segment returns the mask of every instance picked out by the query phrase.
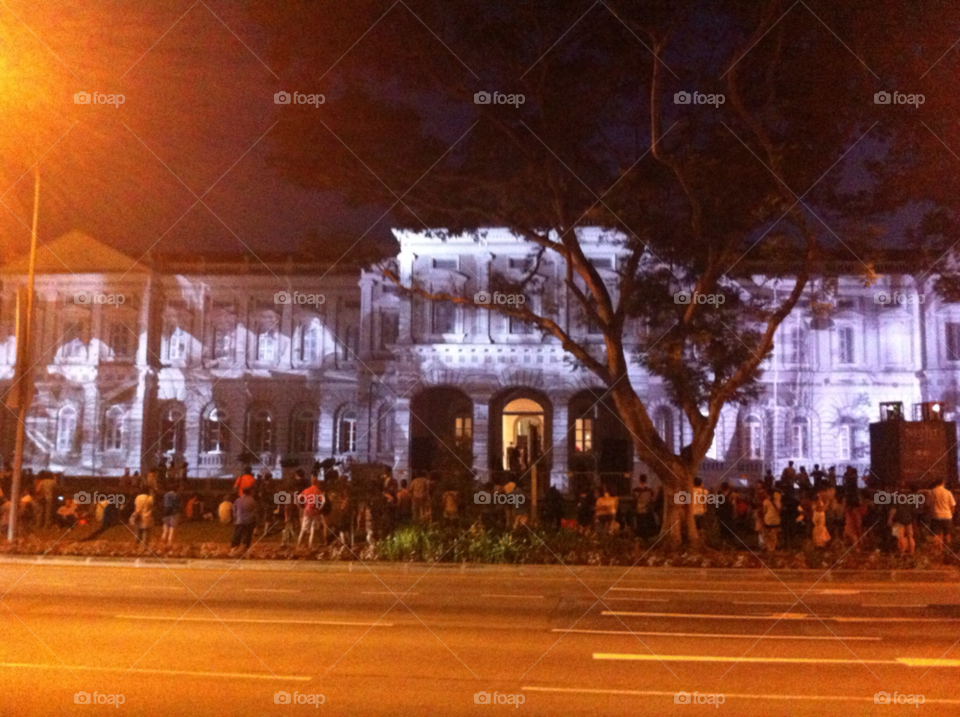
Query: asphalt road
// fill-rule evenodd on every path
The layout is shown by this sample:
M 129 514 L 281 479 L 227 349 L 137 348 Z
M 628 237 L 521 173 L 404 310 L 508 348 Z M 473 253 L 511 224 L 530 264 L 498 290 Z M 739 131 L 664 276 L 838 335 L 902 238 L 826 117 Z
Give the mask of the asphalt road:
M 139 715 L 480 715 L 491 713 L 553 715 L 673 714 L 804 715 L 916 714 L 916 708 L 874 704 L 881 691 L 895 697 L 923 695 L 922 714 L 960 714 L 960 592 L 956 583 L 815 581 L 819 572 L 783 583 L 769 572 L 749 580 L 719 569 L 714 577 L 660 578 L 656 570 L 594 569 L 467 570 L 374 565 L 351 572 L 319 572 L 0 565 L 0 715 L 134 714 Z M 77 693 L 86 693 L 102 706 L 75 703 Z M 705 704 L 676 703 L 680 692 Z M 505 705 L 476 704 L 486 696 Z

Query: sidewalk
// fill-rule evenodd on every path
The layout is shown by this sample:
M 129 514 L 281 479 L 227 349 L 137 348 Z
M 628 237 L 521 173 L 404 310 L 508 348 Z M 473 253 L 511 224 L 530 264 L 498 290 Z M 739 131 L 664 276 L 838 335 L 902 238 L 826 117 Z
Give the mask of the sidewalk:
M 595 578 L 605 574 L 648 581 L 701 580 L 707 582 L 718 579 L 767 583 L 817 581 L 824 583 L 866 582 L 920 582 L 925 583 L 960 582 L 960 568 L 947 568 L 932 570 L 845 570 L 789 569 L 779 570 L 727 568 L 681 568 L 649 567 L 627 568 L 621 566 L 495 565 L 472 563 L 402 563 L 346 561 L 237 559 L 232 560 L 74 557 L 59 556 L 48 558 L 0 555 L 0 565 L 36 565 L 70 567 L 104 567 L 158 569 L 216 570 L 221 571 L 236 570 L 274 572 L 380 573 L 385 571 L 418 574 L 426 572 L 494 573 L 523 577 L 575 577 L 586 573 Z

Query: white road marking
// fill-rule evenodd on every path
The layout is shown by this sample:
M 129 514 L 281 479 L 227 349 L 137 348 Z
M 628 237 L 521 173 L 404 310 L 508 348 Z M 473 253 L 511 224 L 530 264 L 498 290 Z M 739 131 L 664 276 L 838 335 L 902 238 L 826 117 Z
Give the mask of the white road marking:
M 777 595 L 784 596 L 791 592 L 782 590 L 735 590 L 713 589 L 698 589 L 648 588 L 614 587 L 610 590 L 617 591 L 653 592 L 686 593 L 720 594 L 767 595 Z M 826 589 L 809 591 L 813 595 L 853 595 L 862 592 L 873 592 L 889 593 L 901 591 L 879 590 L 848 590 Z M 796 592 L 802 593 L 807 592 L 802 587 L 796 587 Z
M 185 586 L 163 586 L 141 585 L 134 585 L 128 587 L 131 589 L 160 590 L 175 590 L 179 591 L 189 589 Z
M 317 625 L 324 626 L 363 626 L 392 627 L 394 623 L 321 620 L 275 619 L 235 618 L 214 618 L 186 617 L 180 618 L 172 616 L 124 615 L 115 615 L 115 619 L 198 622 L 225 623 L 279 624 Z
M 725 691 L 724 696 L 728 699 L 775 700 L 786 701 L 817 701 L 860 702 L 875 703 L 875 696 L 804 695 L 731 693 Z M 535 692 L 577 694 L 617 695 L 628 696 L 674 698 L 677 691 L 653 691 L 602 689 L 522 686 L 520 690 Z M 953 704 L 960 705 L 960 699 L 949 699 L 925 698 L 925 704 Z
M 877 622 L 924 622 L 939 623 L 960 622 L 960 618 L 891 617 L 851 617 L 810 615 L 798 613 L 790 613 L 766 615 L 697 614 L 667 613 L 621 611 L 604 611 L 600 614 L 607 616 L 648 617 L 660 617 L 685 619 L 746 620 L 817 620 L 843 622 L 862 622 L 866 623 Z
M 313 678 L 308 676 L 276 675 L 261 673 L 243 673 L 171 670 L 136 668 L 130 669 L 119 667 L 70 666 L 58 664 L 0 663 L 0 668 L 55 670 L 92 671 L 124 673 L 148 674 L 170 676 L 216 677 L 235 679 L 256 679 L 298 681 L 305 682 Z
M 929 606 L 926 604 L 867 604 L 865 603 L 861 605 L 862 607 L 877 608 L 926 608 Z
M 544 599 L 544 595 L 520 594 L 482 594 L 481 597 L 489 598 L 508 599 Z
M 663 598 L 645 598 L 635 597 L 637 598 L 629 597 L 604 597 L 602 602 L 619 601 L 642 602 L 670 602 L 669 599 Z
M 551 632 L 567 633 L 594 634 L 656 636 L 705 638 L 718 639 L 756 639 L 779 640 L 840 641 L 882 641 L 881 637 L 796 636 L 782 636 L 758 634 L 727 634 L 719 633 L 715 634 L 674 632 L 656 632 L 574 629 L 567 630 L 558 628 Z
M 802 658 L 784 657 L 746 657 L 724 656 L 681 655 L 600 653 L 593 653 L 593 659 L 598 660 L 678 662 L 761 663 L 858 665 L 863 664 L 892 665 L 901 664 L 910 667 L 960 667 L 960 660 L 938 660 L 934 658 L 898 658 L 885 660 L 871 659 Z

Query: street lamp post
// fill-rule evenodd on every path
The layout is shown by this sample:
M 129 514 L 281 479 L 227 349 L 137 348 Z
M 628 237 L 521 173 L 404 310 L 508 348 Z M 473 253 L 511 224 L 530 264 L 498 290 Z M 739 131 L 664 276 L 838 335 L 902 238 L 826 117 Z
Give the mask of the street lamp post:
M 22 289 L 18 289 L 17 314 L 17 364 L 18 418 L 10 499 L 11 503 L 7 537 L 9 542 L 13 542 L 16 537 L 19 512 L 21 479 L 27 414 L 32 395 L 33 386 L 30 377 L 31 370 L 30 357 L 33 308 L 38 217 L 40 190 L 39 163 L 34 166 L 35 185 L 27 288 L 25 298 Z

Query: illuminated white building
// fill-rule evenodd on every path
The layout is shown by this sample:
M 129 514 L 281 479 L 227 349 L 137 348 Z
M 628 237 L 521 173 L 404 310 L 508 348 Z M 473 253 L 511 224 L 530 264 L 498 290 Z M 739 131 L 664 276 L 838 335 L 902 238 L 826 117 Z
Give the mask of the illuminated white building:
M 188 463 L 190 476 L 211 477 L 235 473 L 245 453 L 279 473 L 280 461 L 307 466 L 330 455 L 388 464 L 403 478 L 415 470 L 452 470 L 466 463 L 484 478 L 508 465 L 511 443 L 517 460 L 536 458 L 541 481 L 566 486 L 570 472 L 595 470 L 613 477 L 639 472 L 629 433 L 611 409 L 598 378 L 574 366 L 556 340 L 486 309 L 402 297 L 380 270 L 304 263 L 290 258 L 220 262 L 206 260 L 141 262 L 73 232 L 39 251 L 33 356 L 35 395 L 27 423 L 27 465 L 79 474 L 119 475 L 126 466 L 141 470 L 163 457 Z M 839 278 L 829 322 L 812 322 L 808 304 L 788 319 L 764 375 L 765 395 L 755 405 L 726 408 L 704 473 L 708 480 L 796 464 L 868 465 L 867 424 L 878 416 L 878 402 L 945 400 L 951 419 L 960 383 L 960 305 L 943 304 L 925 284 L 889 269 L 878 285 L 865 287 L 857 276 Z M 396 231 L 401 249 L 393 264 L 403 282 L 466 296 L 491 290 L 500 276 L 518 278 L 532 267 L 531 246 L 505 231 L 440 239 Z M 563 288 L 563 268 L 547 255 L 539 265 L 528 299 L 537 311 L 549 312 L 571 334 L 602 349 L 602 343 Z M 0 318 L 6 338 L 0 346 L 0 380 L 7 391 L 14 381 L 16 289 L 26 283 L 26 260 L 16 261 L 1 270 Z M 660 382 L 635 366 L 630 377 L 664 436 L 678 446 L 688 437 Z M 588 231 L 581 237 L 593 265 L 614 284 L 618 247 Z M 3 422 L 3 456 L 11 456 L 16 414 L 7 410 Z M 910 297 L 909 302 L 876 303 L 877 291 Z

